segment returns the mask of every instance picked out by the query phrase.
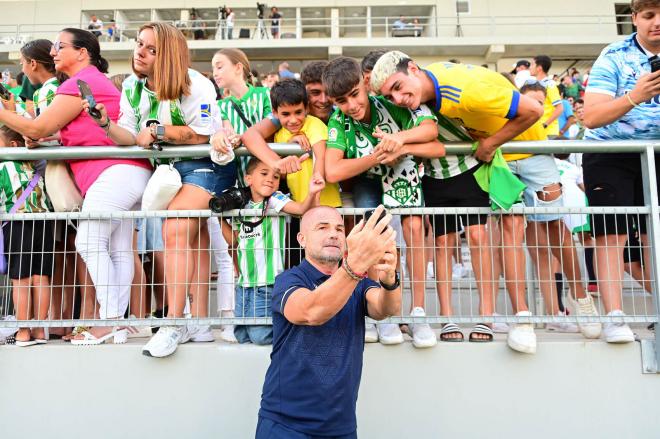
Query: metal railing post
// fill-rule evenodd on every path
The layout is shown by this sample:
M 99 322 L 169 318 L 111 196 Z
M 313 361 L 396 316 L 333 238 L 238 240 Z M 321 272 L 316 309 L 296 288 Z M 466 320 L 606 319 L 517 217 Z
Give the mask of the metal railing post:
M 658 190 L 656 182 L 656 172 L 655 153 L 652 145 L 647 145 L 645 150 L 641 155 L 642 173 L 644 192 L 645 205 L 649 207 L 650 211 L 647 220 L 647 239 L 650 245 L 652 278 L 653 301 L 655 306 L 656 318 L 660 319 L 660 290 L 658 282 L 660 271 L 660 208 L 658 198 Z M 655 345 L 656 365 L 660 364 L 660 336 L 657 322 L 656 321 L 655 340 Z

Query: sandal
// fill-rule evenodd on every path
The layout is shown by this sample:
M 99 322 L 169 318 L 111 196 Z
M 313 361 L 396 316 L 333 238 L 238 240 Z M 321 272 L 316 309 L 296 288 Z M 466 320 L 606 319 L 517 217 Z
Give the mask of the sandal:
M 127 330 L 124 328 L 114 327 L 110 332 L 102 336 L 97 337 L 87 330 L 83 331 L 79 334 L 84 338 L 80 339 L 72 339 L 71 342 L 72 345 L 99 345 L 104 343 L 112 337 L 114 344 L 121 344 L 126 343 L 127 335 Z
M 494 334 L 492 328 L 485 324 L 476 324 L 470 333 L 469 338 L 469 342 L 482 343 L 492 342 L 494 338 Z M 475 337 L 476 334 L 485 335 L 486 338 Z
M 443 325 L 440 334 L 440 340 L 444 342 L 464 342 L 464 336 L 460 329 L 456 324 L 452 323 L 447 323 Z M 460 334 L 460 337 L 452 337 L 450 336 L 455 334 Z
M 70 342 L 73 339 L 78 335 L 85 331 L 87 331 L 89 328 L 82 326 L 76 326 L 73 331 L 69 334 L 62 336 L 61 339 L 66 342 Z

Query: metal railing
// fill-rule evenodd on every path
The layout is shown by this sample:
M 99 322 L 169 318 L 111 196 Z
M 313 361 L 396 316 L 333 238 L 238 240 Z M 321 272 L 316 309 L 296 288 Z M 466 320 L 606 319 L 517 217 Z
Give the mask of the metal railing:
M 405 36 L 410 37 L 517 37 L 530 33 L 536 35 L 557 33 L 561 35 L 575 30 L 583 34 L 613 36 L 620 32 L 619 28 L 631 25 L 631 17 L 627 15 L 613 15 L 584 15 L 580 16 L 560 15 L 536 16 L 480 16 L 470 15 L 450 16 L 432 15 L 406 16 L 406 26 L 397 25 L 400 16 L 379 16 L 297 17 L 283 17 L 280 28 L 280 38 L 360 38 Z M 54 38 L 57 32 L 66 27 L 80 27 L 86 29 L 89 23 L 24 23 L 0 25 L 0 44 L 21 44 L 36 38 Z M 223 39 L 222 30 L 227 28 L 224 20 L 164 20 L 181 29 L 191 41 L 195 38 L 195 31 L 203 31 L 197 35 L 202 39 Z M 241 29 L 249 29 L 249 38 L 272 39 L 270 19 L 236 18 L 234 22 L 232 39 L 239 39 Z M 100 41 L 113 42 L 132 41 L 145 21 L 117 21 L 117 32 L 111 38 L 105 26 Z
M 486 265 L 472 265 L 473 277 L 454 281 L 448 292 L 453 312 L 442 308 L 440 290 L 452 283 L 451 277 L 440 279 L 431 267 L 437 267 L 437 256 L 447 249 L 436 244 L 432 233 L 421 242 L 414 242 L 413 221 L 403 222 L 400 231 L 404 238 L 399 240 L 403 268 L 404 302 L 401 315 L 387 320 L 392 323 L 424 322 L 433 324 L 454 323 L 466 324 L 485 323 L 551 323 L 582 324 L 593 322 L 659 323 L 660 310 L 657 299 L 660 268 L 660 209 L 655 178 L 655 153 L 660 152 L 660 143 L 633 141 L 596 142 L 592 141 L 550 141 L 546 142 L 515 142 L 503 146 L 504 152 L 567 153 L 573 152 L 640 153 L 646 204 L 638 207 L 515 207 L 506 212 L 480 208 L 417 208 L 393 209 L 391 213 L 428 219 L 426 232 L 434 229 L 438 222 L 462 215 L 489 215 L 488 239 L 471 252 L 486 250 Z M 515 316 L 502 279 L 494 274 L 490 277 L 483 274 L 487 265 L 494 273 L 506 271 L 506 257 L 501 257 L 504 251 L 514 249 L 501 243 L 502 219 L 512 215 L 528 215 L 535 213 L 559 213 L 567 215 L 601 215 L 615 213 L 633 215 L 638 223 L 648 221 L 648 243 L 631 244 L 626 251 L 641 253 L 641 274 L 636 281 L 626 275 L 621 298 L 626 316 L 606 316 L 602 304 L 597 300 L 598 316 L 556 315 L 556 310 L 568 293 L 567 288 L 557 287 L 555 277 L 540 278 L 535 272 L 545 264 L 554 263 L 548 257 L 550 230 L 540 231 L 546 235 L 536 237 L 537 244 L 527 242 L 524 271 L 515 273 L 515 277 L 524 283 L 526 301 L 534 315 L 525 317 Z M 198 219 L 197 234 L 202 234 L 207 221 L 234 219 L 244 216 L 259 216 L 260 211 L 230 211 L 217 215 L 208 210 L 180 211 L 72 212 L 66 213 L 0 214 L 0 221 L 7 221 L 5 236 L 16 225 L 31 221 L 42 226 L 48 222 L 58 230 L 59 241 L 50 244 L 56 260 L 47 288 L 48 304 L 57 303 L 57 312 L 51 308 L 49 317 L 35 320 L 0 320 L 0 328 L 28 326 L 33 327 L 62 327 L 115 325 L 117 319 L 98 319 L 98 303 L 94 296 L 94 287 L 109 287 L 113 285 L 95 285 L 77 258 L 77 249 L 72 238 L 76 224 L 113 222 L 132 231 L 140 228 L 138 223 L 158 219 L 176 223 L 189 218 Z M 270 324 L 270 318 L 265 316 L 223 317 L 214 315 L 219 303 L 233 300 L 234 274 L 213 280 L 209 272 L 196 268 L 193 281 L 177 282 L 187 299 L 195 295 L 195 300 L 186 305 L 191 317 L 157 318 L 148 315 L 167 298 L 166 289 L 177 287 L 177 283 L 165 279 L 174 267 L 166 261 L 186 249 L 167 247 L 148 252 L 129 244 L 124 255 L 134 261 L 134 267 L 147 267 L 144 272 L 138 268 L 132 282 L 132 294 L 126 315 L 136 315 L 120 322 L 130 326 L 257 324 Z M 151 158 L 194 157 L 208 154 L 209 145 L 167 147 L 161 151 L 146 150 L 136 147 L 88 147 L 0 148 L 1 160 L 35 160 L 113 158 Z M 563 277 L 573 294 L 586 284 L 584 248 L 588 246 L 589 236 L 582 233 L 569 241 L 577 248 L 575 261 L 559 250 L 558 267 L 577 263 L 581 267 L 574 280 Z M 302 252 L 294 238 L 295 220 L 287 223 L 288 240 L 284 247 L 272 251 L 284 251 L 284 268 L 301 260 Z M 196 264 L 212 267 L 214 258 L 219 260 L 219 247 L 200 242 Z M 6 278 L 0 288 L 0 316 L 12 314 L 11 285 Z M 425 303 L 426 317 L 411 317 L 408 311 L 421 296 Z M 270 144 L 281 155 L 301 153 L 297 145 Z M 471 147 L 467 144 L 447 145 L 447 154 L 470 153 Z M 340 211 L 355 222 L 364 214 L 365 209 L 344 208 Z M 483 314 L 479 309 L 488 298 L 498 315 Z M 459 239 L 452 251 L 459 253 L 461 248 L 470 244 Z M 163 229 L 156 226 L 150 233 L 159 235 Z M 236 154 L 245 156 L 248 152 L 241 147 Z M 23 253 L 12 257 L 37 256 Z M 643 268 L 650 268 L 650 275 L 645 275 Z M 536 260 L 529 255 L 542 254 Z M 72 300 L 77 294 L 80 302 Z M 229 254 L 225 249 L 225 263 Z

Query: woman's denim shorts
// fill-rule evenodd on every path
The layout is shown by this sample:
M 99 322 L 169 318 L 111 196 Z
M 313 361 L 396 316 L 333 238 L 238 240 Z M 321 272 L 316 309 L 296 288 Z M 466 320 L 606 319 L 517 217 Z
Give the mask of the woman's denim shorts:
M 215 163 L 209 158 L 201 158 L 203 159 L 185 160 L 179 161 L 174 163 L 174 167 L 180 174 L 182 183 L 192 185 L 203 189 L 214 196 L 219 195 L 222 191 L 235 185 L 237 176 L 237 168 L 234 160 L 226 165 L 222 166 Z

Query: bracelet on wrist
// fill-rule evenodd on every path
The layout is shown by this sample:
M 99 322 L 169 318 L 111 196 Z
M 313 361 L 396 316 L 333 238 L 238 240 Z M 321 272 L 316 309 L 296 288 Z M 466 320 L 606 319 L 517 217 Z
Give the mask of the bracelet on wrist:
M 633 107 L 637 107 L 639 104 L 635 103 L 632 99 L 630 95 L 630 92 L 626 92 L 625 95 L 627 98 L 629 102 Z
M 351 278 L 359 282 L 367 277 L 367 273 L 357 273 L 351 269 L 351 268 L 348 263 L 347 258 L 344 258 L 342 263 L 342 267 Z

